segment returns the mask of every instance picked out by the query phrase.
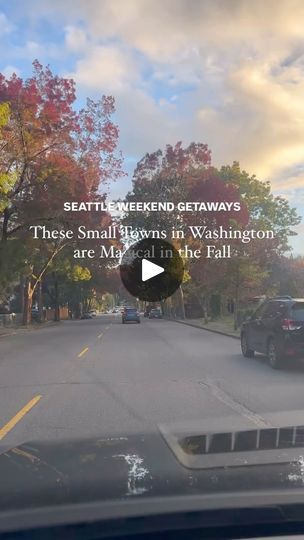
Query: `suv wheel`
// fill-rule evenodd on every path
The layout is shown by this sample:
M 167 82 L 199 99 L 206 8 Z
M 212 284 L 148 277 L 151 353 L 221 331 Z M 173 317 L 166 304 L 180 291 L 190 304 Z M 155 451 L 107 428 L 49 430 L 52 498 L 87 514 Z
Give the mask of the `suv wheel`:
M 241 348 L 243 356 L 246 357 L 250 358 L 254 356 L 254 350 L 248 348 L 247 337 L 244 331 L 241 336 Z
M 274 369 L 278 369 L 280 368 L 282 363 L 282 359 L 279 354 L 277 350 L 277 348 L 273 339 L 270 339 L 268 344 L 268 348 L 267 353 L 270 366 Z

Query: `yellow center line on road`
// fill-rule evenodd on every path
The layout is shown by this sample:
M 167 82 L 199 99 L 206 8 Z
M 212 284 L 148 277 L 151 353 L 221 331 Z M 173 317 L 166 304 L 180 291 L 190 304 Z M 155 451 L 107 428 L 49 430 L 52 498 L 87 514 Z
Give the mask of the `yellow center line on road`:
M 15 426 L 38 402 L 41 398 L 42 397 L 41 395 L 37 395 L 28 402 L 23 408 L 0 429 L 0 440 L 2 440 Z
M 86 353 L 89 349 L 90 348 L 86 347 L 78 354 L 78 358 L 81 358 L 85 353 L 86 355 Z

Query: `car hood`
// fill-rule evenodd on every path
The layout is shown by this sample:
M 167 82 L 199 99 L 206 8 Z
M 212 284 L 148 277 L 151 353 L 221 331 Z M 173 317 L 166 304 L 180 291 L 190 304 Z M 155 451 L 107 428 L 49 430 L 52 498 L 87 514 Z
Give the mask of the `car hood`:
M 186 467 L 182 464 L 167 438 L 159 432 L 146 434 L 114 435 L 82 440 L 55 442 L 29 442 L 13 448 L 0 450 L 0 507 L 2 511 L 39 507 L 62 504 L 150 497 L 227 493 L 254 490 L 304 488 L 304 453 L 303 448 L 294 449 L 292 459 L 286 460 L 286 452 L 284 462 L 248 465 L 247 460 L 243 459 L 237 466 L 221 466 L 204 468 Z

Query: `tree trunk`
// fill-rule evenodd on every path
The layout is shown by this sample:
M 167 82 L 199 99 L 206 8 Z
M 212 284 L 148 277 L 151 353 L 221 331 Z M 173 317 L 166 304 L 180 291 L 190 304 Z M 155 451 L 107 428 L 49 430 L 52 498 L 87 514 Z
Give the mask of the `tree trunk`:
M 161 305 L 163 310 L 163 315 L 164 315 L 170 318 L 174 318 L 172 297 L 171 299 L 171 297 L 161 301 Z
M 25 281 L 24 276 L 20 276 L 20 285 L 19 283 L 20 290 L 19 294 L 20 298 L 20 313 L 24 314 L 24 296 L 25 292 L 24 291 L 25 285 Z
M 32 315 L 32 307 L 33 291 L 31 283 L 31 279 L 32 278 L 28 277 L 25 279 L 24 294 L 24 299 L 23 320 L 23 325 L 27 326 L 27 325 L 31 323 Z
M 219 311 L 219 318 L 221 319 L 223 316 L 223 299 L 221 293 L 220 296 Z
M 81 286 L 80 290 L 80 294 L 79 311 L 79 315 L 78 319 L 79 317 L 80 319 L 84 312 L 83 295 L 83 289 Z M 113 296 L 113 301 L 115 297 L 116 296 Z M 114 305 L 116 305 L 115 303 Z
M 38 284 L 38 319 L 41 324 L 43 321 L 43 305 L 42 286 L 42 280 L 40 280 Z
M 180 299 L 181 317 L 184 320 L 186 318 L 185 313 L 184 299 L 184 295 L 182 285 L 180 285 L 179 289 Z
M 237 330 L 238 328 L 238 319 L 239 301 L 239 286 L 236 286 L 235 295 L 234 313 L 234 330 Z
M 2 233 L 1 241 L 4 242 L 8 241 L 7 240 L 7 235 L 9 218 L 10 216 L 8 207 L 4 209 L 3 214 Z
M 208 322 L 208 298 L 207 294 L 205 294 L 204 299 L 204 324 L 208 324 L 209 320 Z
M 58 285 L 58 280 L 55 272 L 53 273 L 54 281 L 54 291 L 55 301 L 54 320 L 57 322 L 61 321 L 60 320 L 60 308 L 59 304 Z

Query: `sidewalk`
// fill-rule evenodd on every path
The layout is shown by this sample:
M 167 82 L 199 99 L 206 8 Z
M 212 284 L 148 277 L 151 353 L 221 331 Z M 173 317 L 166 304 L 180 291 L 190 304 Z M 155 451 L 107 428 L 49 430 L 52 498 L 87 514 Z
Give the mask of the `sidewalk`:
M 34 331 L 39 330 L 43 328 L 49 327 L 60 323 L 53 321 L 46 321 L 48 322 L 41 323 L 37 323 L 31 324 L 27 326 L 19 325 L 1 326 L 0 329 L 0 338 L 12 335 L 18 334 L 22 334 L 30 331 Z
M 206 325 L 203 318 L 199 319 L 188 319 L 182 320 L 178 319 L 174 320 L 179 323 L 188 325 L 194 327 L 200 328 L 208 331 L 224 335 L 238 339 L 240 338 L 240 329 L 234 331 L 233 324 L 233 319 L 230 317 L 225 317 L 215 321 L 210 321 Z

